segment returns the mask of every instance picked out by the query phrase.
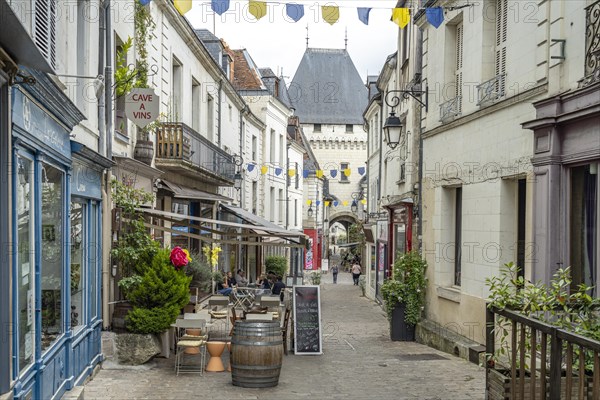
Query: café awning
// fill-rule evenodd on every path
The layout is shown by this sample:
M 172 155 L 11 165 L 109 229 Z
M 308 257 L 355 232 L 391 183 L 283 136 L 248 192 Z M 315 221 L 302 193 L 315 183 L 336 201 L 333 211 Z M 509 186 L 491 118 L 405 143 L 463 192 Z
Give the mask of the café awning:
M 257 231 L 279 233 L 287 235 L 290 237 L 305 237 L 304 233 L 291 231 L 285 229 L 242 208 L 230 205 L 220 204 L 221 209 L 234 215 L 249 224 L 253 226 L 252 230 Z
M 237 244 L 259 246 L 291 247 L 304 248 L 301 238 L 305 237 L 304 233 L 288 231 L 272 223 L 268 226 L 255 223 L 242 223 L 211 219 L 179 214 L 160 210 L 140 208 L 136 210 L 151 218 L 155 221 L 145 223 L 146 227 L 211 243 L 220 244 Z M 178 225 L 179 229 L 175 229 L 165 226 L 164 222 L 169 222 Z M 279 238 L 285 241 L 277 243 L 263 241 L 272 239 Z M 186 232 L 179 227 L 188 227 Z
M 218 201 L 230 201 L 233 199 L 217 194 L 203 191 L 185 186 L 161 179 L 159 179 L 157 183 L 158 188 L 167 190 L 173 193 L 173 198 L 195 200 Z

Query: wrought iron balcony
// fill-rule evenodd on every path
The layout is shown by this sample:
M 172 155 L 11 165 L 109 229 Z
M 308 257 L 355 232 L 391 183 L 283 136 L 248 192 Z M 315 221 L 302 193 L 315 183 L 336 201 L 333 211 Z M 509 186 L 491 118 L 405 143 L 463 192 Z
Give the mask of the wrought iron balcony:
M 505 96 L 505 90 L 506 74 L 501 74 L 477 86 L 478 94 L 478 101 L 477 106 L 484 106 L 488 105 Z
M 586 51 L 585 56 L 585 76 L 579 83 L 579 87 L 585 87 L 600 81 L 600 0 L 599 0 L 586 8 L 586 41 L 585 47 Z
M 458 96 L 454 98 L 441 104 L 440 105 L 440 122 L 447 122 L 452 120 L 462 114 L 462 96 Z
M 230 186 L 234 185 L 235 164 L 233 156 L 227 153 L 188 126 L 182 123 L 163 123 L 157 130 L 157 138 L 155 164 L 159 169 L 168 170 L 186 175 L 207 182 L 223 186 Z

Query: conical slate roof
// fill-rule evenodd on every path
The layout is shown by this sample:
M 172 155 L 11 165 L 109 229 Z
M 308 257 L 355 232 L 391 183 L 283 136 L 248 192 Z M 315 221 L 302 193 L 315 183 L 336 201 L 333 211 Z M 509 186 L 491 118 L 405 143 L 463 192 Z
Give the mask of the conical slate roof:
M 296 110 L 295 114 L 299 116 L 302 123 L 341 124 L 363 124 L 364 121 L 362 115 L 368 103 L 368 92 L 361 78 L 348 53 L 345 49 L 325 49 L 307 48 L 288 90 L 292 105 Z

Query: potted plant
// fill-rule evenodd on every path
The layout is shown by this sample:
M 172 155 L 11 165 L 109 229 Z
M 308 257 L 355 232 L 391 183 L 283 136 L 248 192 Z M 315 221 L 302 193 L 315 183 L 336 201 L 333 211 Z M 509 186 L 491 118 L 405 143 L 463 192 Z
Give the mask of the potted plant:
M 390 336 L 392 341 L 415 341 L 415 326 L 420 321 L 425 301 L 425 292 L 427 284 L 427 280 L 425 273 L 427 265 L 425 260 L 415 250 L 396 258 L 393 268 L 393 277 L 382 284 L 381 291 L 390 325 Z
M 267 256 L 265 259 L 265 267 L 267 272 L 273 272 L 277 276 L 283 277 L 287 274 L 288 266 L 288 261 L 286 257 L 280 256 Z

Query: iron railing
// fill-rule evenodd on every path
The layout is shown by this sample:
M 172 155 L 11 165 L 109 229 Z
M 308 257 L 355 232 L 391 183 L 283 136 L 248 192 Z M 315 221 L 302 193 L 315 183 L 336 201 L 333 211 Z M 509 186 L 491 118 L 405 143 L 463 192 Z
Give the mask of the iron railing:
M 440 105 L 440 122 L 445 122 L 453 119 L 461 115 L 462 111 L 462 96 L 458 96 L 454 98 L 441 104 Z
M 485 106 L 505 96 L 505 90 L 506 74 L 500 74 L 489 80 L 484 82 L 477 86 L 478 95 L 478 99 L 477 106 Z
M 585 76 L 579 83 L 579 87 L 584 87 L 600 81 L 600 0 L 598 0 L 586 8 L 586 17 L 585 68 Z
M 235 164 L 233 156 L 227 153 L 194 130 L 188 126 L 182 123 L 162 123 L 157 130 L 157 159 L 179 160 L 190 163 L 194 166 L 230 181 L 234 181 L 235 171 Z
M 486 365 L 486 399 L 498 399 L 496 398 L 557 400 L 562 399 L 580 399 L 585 400 L 600 399 L 600 342 L 564 330 L 516 312 L 489 307 L 486 312 L 486 351 L 488 358 Z M 496 345 L 501 336 L 511 339 L 505 345 L 501 360 L 490 355 L 496 355 Z M 505 361 L 506 369 L 500 366 L 501 361 Z M 500 318 L 505 320 L 501 329 Z

